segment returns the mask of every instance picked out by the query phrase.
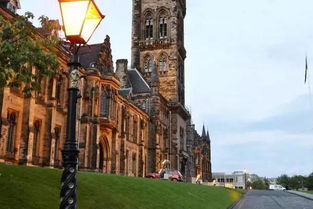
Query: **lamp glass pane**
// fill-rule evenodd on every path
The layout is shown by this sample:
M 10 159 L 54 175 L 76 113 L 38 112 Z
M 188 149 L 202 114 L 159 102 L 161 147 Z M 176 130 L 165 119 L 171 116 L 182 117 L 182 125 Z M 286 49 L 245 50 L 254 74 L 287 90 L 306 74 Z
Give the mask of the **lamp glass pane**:
M 96 7 L 93 2 L 91 2 L 88 9 L 86 16 L 84 25 L 81 33 L 81 37 L 87 42 L 95 30 L 102 19 L 102 16 Z
M 61 2 L 60 5 L 61 6 L 63 22 L 66 36 L 70 36 L 79 35 L 83 24 L 86 13 L 88 7 L 89 1 L 83 0 L 82 1 L 66 2 Z

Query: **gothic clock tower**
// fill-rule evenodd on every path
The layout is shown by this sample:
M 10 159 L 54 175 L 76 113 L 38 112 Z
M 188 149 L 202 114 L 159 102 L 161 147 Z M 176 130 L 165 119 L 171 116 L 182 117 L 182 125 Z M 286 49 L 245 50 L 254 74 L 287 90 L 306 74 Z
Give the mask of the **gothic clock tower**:
M 184 61 L 186 57 L 186 51 L 184 45 L 184 19 L 186 12 L 186 0 L 133 0 L 132 42 L 132 68 L 137 68 L 148 82 L 149 84 L 151 81 L 151 75 L 154 64 L 157 66 L 157 72 L 159 76 L 160 84 L 160 94 L 168 100 L 168 101 L 177 102 L 184 106 L 185 100 L 185 70 Z

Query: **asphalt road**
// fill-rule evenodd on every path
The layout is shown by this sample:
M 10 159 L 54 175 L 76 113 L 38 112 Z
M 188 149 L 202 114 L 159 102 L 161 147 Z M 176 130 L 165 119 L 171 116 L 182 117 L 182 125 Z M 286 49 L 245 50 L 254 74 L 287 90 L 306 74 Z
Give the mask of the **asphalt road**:
M 256 191 L 251 191 L 247 193 L 243 199 L 238 202 L 238 204 L 232 209 L 313 209 L 313 201 L 296 195 L 294 195 L 284 191 L 260 191 L 254 190 Z

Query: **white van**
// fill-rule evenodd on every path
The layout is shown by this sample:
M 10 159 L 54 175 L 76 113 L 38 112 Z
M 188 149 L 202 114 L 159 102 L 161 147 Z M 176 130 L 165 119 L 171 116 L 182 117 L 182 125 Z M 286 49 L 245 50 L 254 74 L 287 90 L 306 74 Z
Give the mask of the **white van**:
M 281 191 L 286 190 L 286 188 L 280 185 L 274 184 L 270 185 L 269 184 L 269 189 L 272 190 L 276 190 Z

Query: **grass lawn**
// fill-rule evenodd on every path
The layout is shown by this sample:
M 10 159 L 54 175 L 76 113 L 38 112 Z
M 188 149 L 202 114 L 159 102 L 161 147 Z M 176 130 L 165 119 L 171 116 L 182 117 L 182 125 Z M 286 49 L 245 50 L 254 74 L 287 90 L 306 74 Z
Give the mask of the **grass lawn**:
M 225 209 L 240 197 L 241 193 L 237 191 L 221 188 L 164 181 L 120 176 L 85 172 L 78 172 L 78 208 L 81 209 Z M 59 201 L 60 181 L 61 171 L 56 169 L 16 166 L 0 164 L 0 209 L 54 209 L 58 208 Z
M 313 194 L 313 191 L 304 191 L 307 193 Z

